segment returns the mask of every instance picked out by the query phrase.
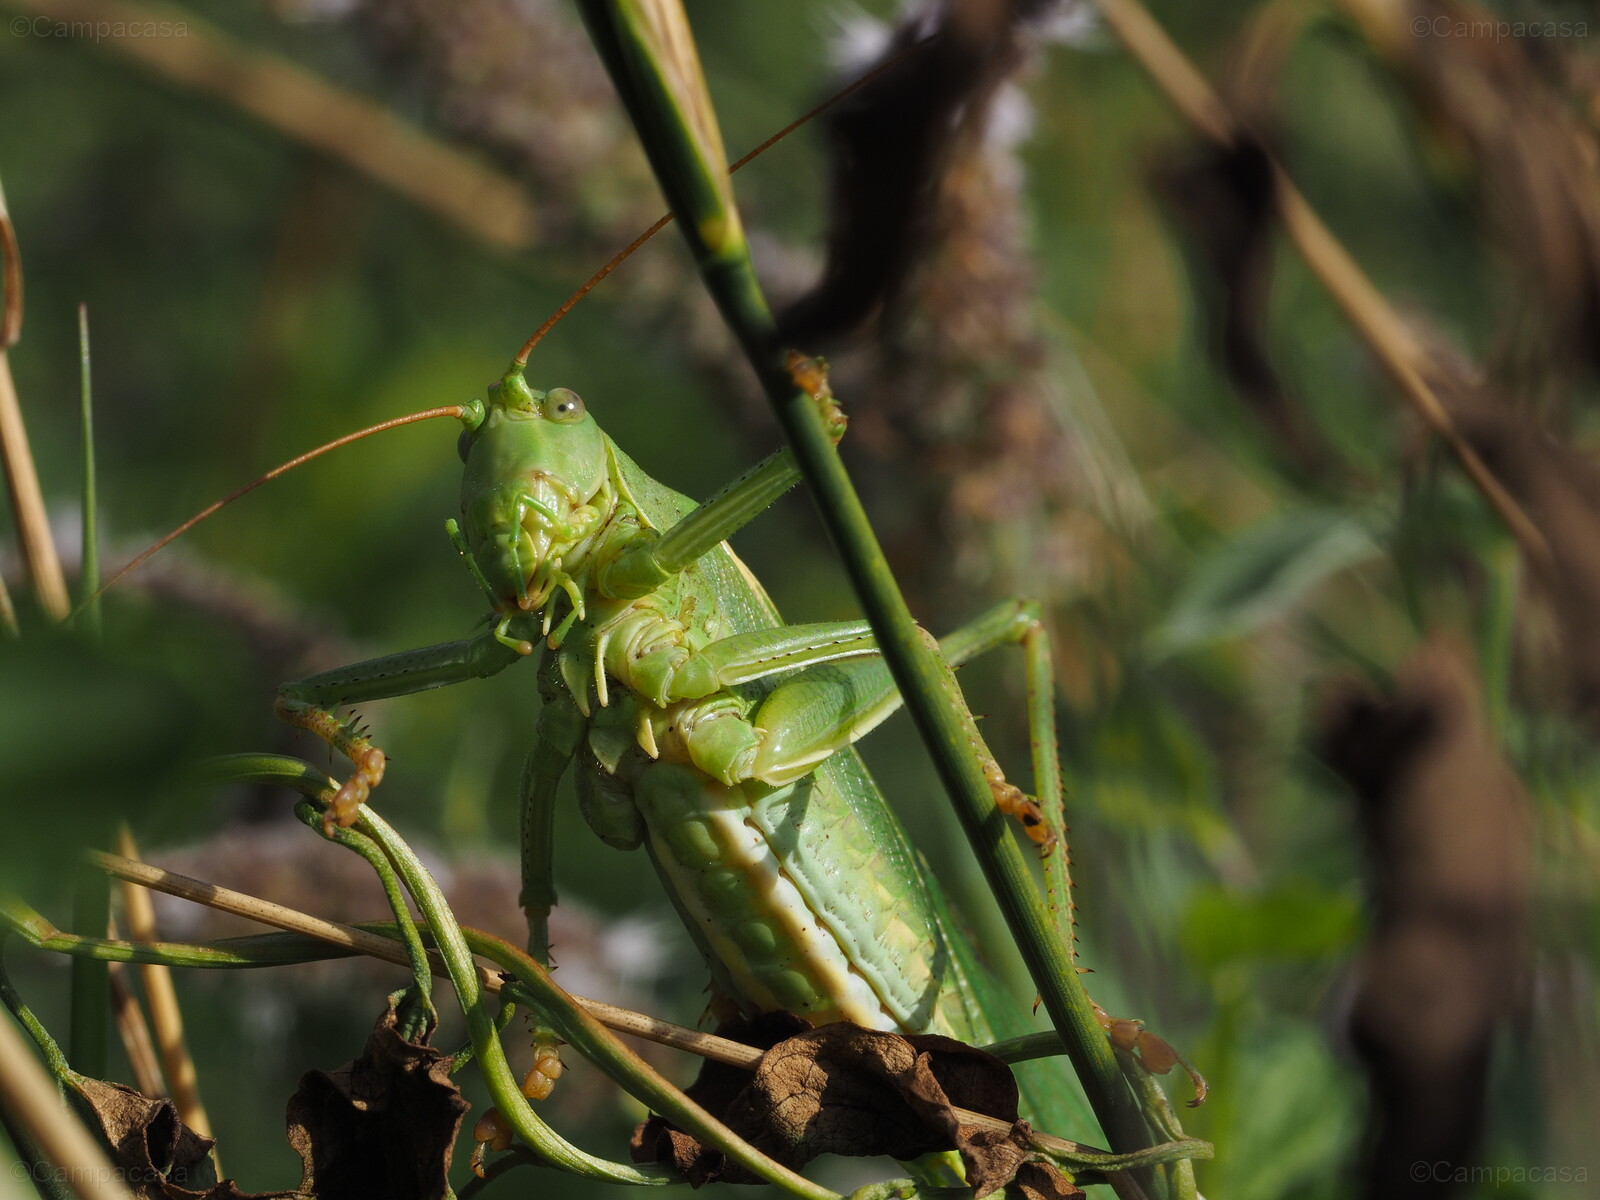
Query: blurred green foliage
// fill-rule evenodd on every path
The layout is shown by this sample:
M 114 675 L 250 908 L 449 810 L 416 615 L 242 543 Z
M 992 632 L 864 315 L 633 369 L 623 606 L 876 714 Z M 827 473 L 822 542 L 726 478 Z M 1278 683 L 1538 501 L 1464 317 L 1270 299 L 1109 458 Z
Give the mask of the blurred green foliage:
M 1360 851 L 1348 796 L 1305 748 L 1317 688 L 1330 677 L 1392 672 L 1428 628 L 1456 626 L 1475 637 L 1490 678 L 1506 634 L 1468 588 L 1430 569 L 1430 553 L 1469 554 L 1503 572 L 1503 535 L 1448 465 L 1428 464 L 1404 494 L 1397 481 L 1411 429 L 1362 346 L 1294 256 L 1279 254 L 1267 326 L 1280 368 L 1342 465 L 1331 493 L 1296 478 L 1209 363 L 1180 247 L 1146 184 L 1150 163 L 1187 136 L 1135 66 L 1095 33 L 1082 45 L 1049 47 L 1028 84 L 1035 125 L 1023 153 L 1042 302 L 1085 376 L 1073 403 L 1098 406 L 1150 506 L 1150 522 L 1127 537 L 1128 571 L 1076 607 L 1063 657 L 1096 663 L 1062 721 L 1084 958 L 1101 1005 L 1146 1020 L 1210 1077 L 1213 1096 L 1184 1126 L 1219 1149 L 1199 1171 L 1202 1191 L 1239 1198 L 1344 1196 L 1363 1115 L 1362 1086 L 1338 1044 L 1344 974 L 1362 935 Z M 480 394 L 534 326 L 617 246 L 612 229 L 575 219 L 563 240 L 507 256 L 218 103 L 144 74 L 89 39 L 0 37 L 0 168 L 26 266 L 28 322 L 11 357 L 49 501 L 64 530 L 76 522 L 76 303 L 90 308 L 107 566 L 264 468 L 363 423 Z M 150 850 L 291 804 L 287 797 L 193 796 L 168 777 L 196 753 L 297 747 L 270 713 L 275 682 L 308 668 L 460 636 L 481 616 L 477 591 L 442 532 L 456 505 L 455 428 L 440 424 L 393 433 L 315 464 L 233 506 L 107 600 L 104 647 L 46 638 L 30 610 L 26 647 L 0 651 L 1 871 L 63 925 L 69 843 L 117 813 Z M 1504 260 L 1487 246 L 1467 184 L 1439 165 L 1405 96 L 1348 32 L 1333 25 L 1302 39 L 1281 79 L 1280 114 L 1290 170 L 1378 285 L 1470 355 L 1486 355 L 1515 297 Z M 1524 1032 L 1497 1062 L 1496 1162 L 1575 1162 L 1594 1119 L 1597 767 L 1592 739 L 1561 716 L 1490 697 L 1540 818 L 1538 930 L 1562 1028 Z M 651 473 L 687 493 L 706 496 L 777 440 L 752 428 L 664 306 L 630 304 L 631 289 L 682 287 L 667 306 L 697 307 L 676 241 L 661 238 L 587 300 L 539 347 L 530 376 L 579 391 L 610 434 Z M 515 780 L 537 707 L 531 670 L 369 707 L 393 760 L 380 804 L 399 826 L 459 855 L 502 853 L 515 841 Z M 351 1058 L 382 1001 L 377 991 L 353 1012 L 299 1013 L 258 973 L 243 981 L 179 980 L 227 1169 L 252 1189 L 292 1185 L 296 1168 L 278 1133 L 282 1104 L 299 1070 Z M 732 5 L 690 4 L 730 149 L 736 154 L 810 105 L 824 87 L 831 4 Z M 356 28 L 315 7 L 208 3 L 195 12 L 432 128 L 442 121 L 423 91 L 376 58 Z M 850 616 L 850 596 L 802 498 L 788 498 L 735 544 L 791 619 Z M 910 730 L 897 722 L 863 749 L 999 958 L 1005 958 Z M 803 247 L 820 233 L 820 149 L 801 133 L 753 164 L 738 182 L 751 230 Z M 559 887 L 608 913 L 666 912 L 651 873 L 598 844 L 570 805 L 559 818 Z M 1155 6 L 1175 38 L 1214 74 L 1252 5 Z M 963 673 L 996 748 L 1025 763 L 1014 663 Z M 664 1016 L 693 1023 L 704 978 L 685 939 L 671 939 Z M 60 966 L 14 951 L 19 981 L 49 1019 L 65 992 Z M 587 1147 L 619 1153 L 618 1134 L 582 1131 Z M 1546 1119 L 1516 1123 L 1506 1113 L 1528 1103 Z M 562 71 L 528 47 L 528 72 Z

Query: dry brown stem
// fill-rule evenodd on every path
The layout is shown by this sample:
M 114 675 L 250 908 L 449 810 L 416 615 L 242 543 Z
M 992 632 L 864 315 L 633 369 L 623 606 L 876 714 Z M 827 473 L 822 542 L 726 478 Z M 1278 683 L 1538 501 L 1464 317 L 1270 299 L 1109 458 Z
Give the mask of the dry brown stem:
M 48 517 L 7 354 L 20 336 L 22 316 L 22 277 L 16 238 L 5 203 L 4 192 L 0 188 L 0 251 L 3 255 L 4 300 L 0 326 L 0 458 L 3 462 L 22 554 L 41 609 L 54 621 L 65 620 L 71 609 L 61 567 L 49 526 Z M 9 597 L 0 594 L 0 611 L 11 612 Z
M 1442 374 L 1410 329 L 1336 238 L 1280 166 L 1275 166 L 1277 211 L 1290 238 L 1309 267 L 1371 349 L 1413 411 L 1443 441 L 1530 560 L 1541 568 L 1549 567 L 1553 555 L 1542 533 L 1458 430 L 1428 379 Z M 1226 146 L 1244 133 L 1217 94 L 1137 0 L 1095 0 L 1107 24 L 1190 124 L 1205 137 Z
M 164 1095 L 166 1090 L 148 1021 L 130 985 L 126 964 L 113 962 L 108 964 L 113 1017 L 129 1062 L 136 1088 L 145 1096 L 154 1097 Z M 119 936 L 113 926 L 110 936 L 114 939 Z
M 61 1102 L 58 1089 L 20 1033 L 9 1020 L 0 1020 L 0 1103 L 10 1118 L 35 1139 L 48 1163 L 61 1171 L 68 1187 L 82 1200 L 132 1200 L 118 1173 L 88 1131 Z
M 304 934 L 361 954 L 405 965 L 410 963 L 404 948 L 398 941 L 346 925 L 328 921 L 246 894 L 169 871 L 120 855 L 91 851 L 92 862 L 118 879 L 179 897 L 281 929 Z M 752 1070 L 764 1054 L 759 1049 L 569 993 L 571 999 L 608 1028 L 734 1066 Z M 1034 1138 L 1041 1149 L 1060 1154 L 1105 1154 L 1105 1150 L 1038 1133 Z M 1004 1131 L 1010 1125 L 981 1114 L 957 1109 L 962 1121 Z M 486 992 L 498 993 L 503 985 L 499 971 L 479 964 L 480 981 Z M 436 958 L 434 972 L 442 978 L 448 973 Z
M 170 968 L 162 964 L 140 964 L 139 970 L 170 1095 L 183 1123 L 202 1137 L 214 1136 L 199 1094 L 197 1074 L 185 1040 L 183 1022 Z M 158 941 L 154 911 L 148 890 L 126 882 L 122 890 L 124 913 L 130 937 L 139 941 Z M 138 860 L 138 851 L 130 830 L 124 823 L 118 831 L 118 850 L 130 860 Z

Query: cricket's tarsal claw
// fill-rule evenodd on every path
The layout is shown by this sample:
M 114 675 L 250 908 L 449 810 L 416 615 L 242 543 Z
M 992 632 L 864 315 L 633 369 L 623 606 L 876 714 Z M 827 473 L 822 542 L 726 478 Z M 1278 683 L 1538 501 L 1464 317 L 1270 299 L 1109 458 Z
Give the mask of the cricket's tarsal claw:
M 534 1040 L 535 1057 L 533 1065 L 524 1077 L 521 1086 L 522 1095 L 530 1100 L 539 1101 L 547 1099 L 553 1093 L 556 1081 L 563 1073 L 564 1067 L 553 1039 L 541 1037 Z
M 340 787 L 325 811 L 323 822 L 324 833 L 331 833 L 334 826 L 349 827 L 359 819 L 361 808 L 369 798 L 371 790 L 380 784 L 384 776 L 387 760 L 383 751 L 373 747 L 364 752 L 352 773 Z
M 1189 1077 L 1195 1093 L 1193 1098 L 1185 1103 L 1187 1107 L 1194 1108 L 1203 1104 L 1210 1088 L 1203 1076 L 1166 1040 L 1145 1028 L 1143 1020 L 1111 1017 L 1099 1004 L 1091 1002 L 1095 1016 L 1113 1046 L 1137 1063 L 1138 1069 L 1155 1074 L 1167 1075 L 1175 1066 L 1181 1066 Z
M 473 1173 L 480 1178 L 484 1177 L 484 1159 L 487 1152 L 500 1152 L 510 1149 L 514 1135 L 512 1127 L 496 1107 L 486 1108 L 473 1127 L 472 1134 L 475 1144 L 470 1163 Z
M 382 780 L 385 772 L 387 759 L 385 753 L 378 748 L 374 747 L 367 750 L 363 756 L 359 765 L 359 769 L 366 779 L 370 787 L 376 787 Z
M 1043 811 L 1036 800 L 1002 778 L 990 778 L 990 788 L 997 805 L 1004 813 L 1017 819 L 1022 825 L 1028 837 L 1039 847 L 1041 856 L 1049 856 L 1054 850 L 1058 841 L 1044 817 Z
M 842 438 L 848 423 L 847 419 L 831 390 L 828 380 L 828 363 L 823 357 L 809 357 L 797 350 L 791 349 L 785 354 L 785 365 L 794 384 L 809 395 L 817 406 L 830 438 L 836 446 Z

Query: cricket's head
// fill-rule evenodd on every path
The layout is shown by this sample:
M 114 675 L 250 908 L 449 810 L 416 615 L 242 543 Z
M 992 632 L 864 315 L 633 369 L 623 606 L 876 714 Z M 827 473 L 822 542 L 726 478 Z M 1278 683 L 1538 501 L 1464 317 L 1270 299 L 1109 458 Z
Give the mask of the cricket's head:
M 601 526 L 612 505 L 606 439 L 576 393 L 563 387 L 541 392 L 527 386 L 520 366 L 514 365 L 481 406 L 475 403 L 464 418 L 459 450 L 465 465 L 461 497 L 464 530 L 471 552 L 494 594 L 497 609 L 531 611 L 543 606 L 557 587 L 566 587 L 581 564 L 565 560 Z

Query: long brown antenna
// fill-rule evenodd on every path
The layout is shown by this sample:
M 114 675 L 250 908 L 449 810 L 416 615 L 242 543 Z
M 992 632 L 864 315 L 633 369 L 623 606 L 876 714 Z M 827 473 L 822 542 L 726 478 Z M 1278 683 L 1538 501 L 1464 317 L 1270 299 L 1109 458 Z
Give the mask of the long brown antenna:
M 525 366 L 532 351 L 538 343 L 583 297 L 648 240 L 673 220 L 673 214 L 669 213 L 664 215 L 615 255 L 570 296 L 540 325 L 515 356 L 514 363 L 519 366 Z
M 525 366 L 534 347 L 582 298 L 643 245 L 674 220 L 674 215 L 669 211 L 615 255 L 570 296 L 538 328 L 522 347 L 514 359 L 516 365 Z M 728 169 L 731 175 L 799 128 L 895 66 L 939 35 L 933 35 L 912 44 L 874 68 L 784 127 L 736 160 Z
M 407 425 L 441 417 L 464 418 L 466 411 L 462 405 L 448 405 L 390 419 L 342 436 L 283 463 L 211 504 L 142 551 L 114 574 L 96 591 L 77 606 L 73 615 L 82 610 L 163 548 L 232 502 L 268 482 L 331 451 L 380 432 Z
M 466 414 L 463 406 L 451 405 L 398 417 L 343 436 L 285 462 L 205 508 L 134 557 L 74 610 L 74 615 L 111 588 L 163 548 L 241 496 L 299 466 L 333 450 L 381 431 L 447 415 L 460 419 Z M 513 362 L 524 367 L 534 347 L 581 299 L 644 244 L 674 219 L 671 212 L 662 216 L 599 269 L 546 320 L 523 345 Z M 793 121 L 736 160 L 728 169 L 731 175 L 777 143 L 887 71 L 933 39 L 929 37 L 912 44 Z

